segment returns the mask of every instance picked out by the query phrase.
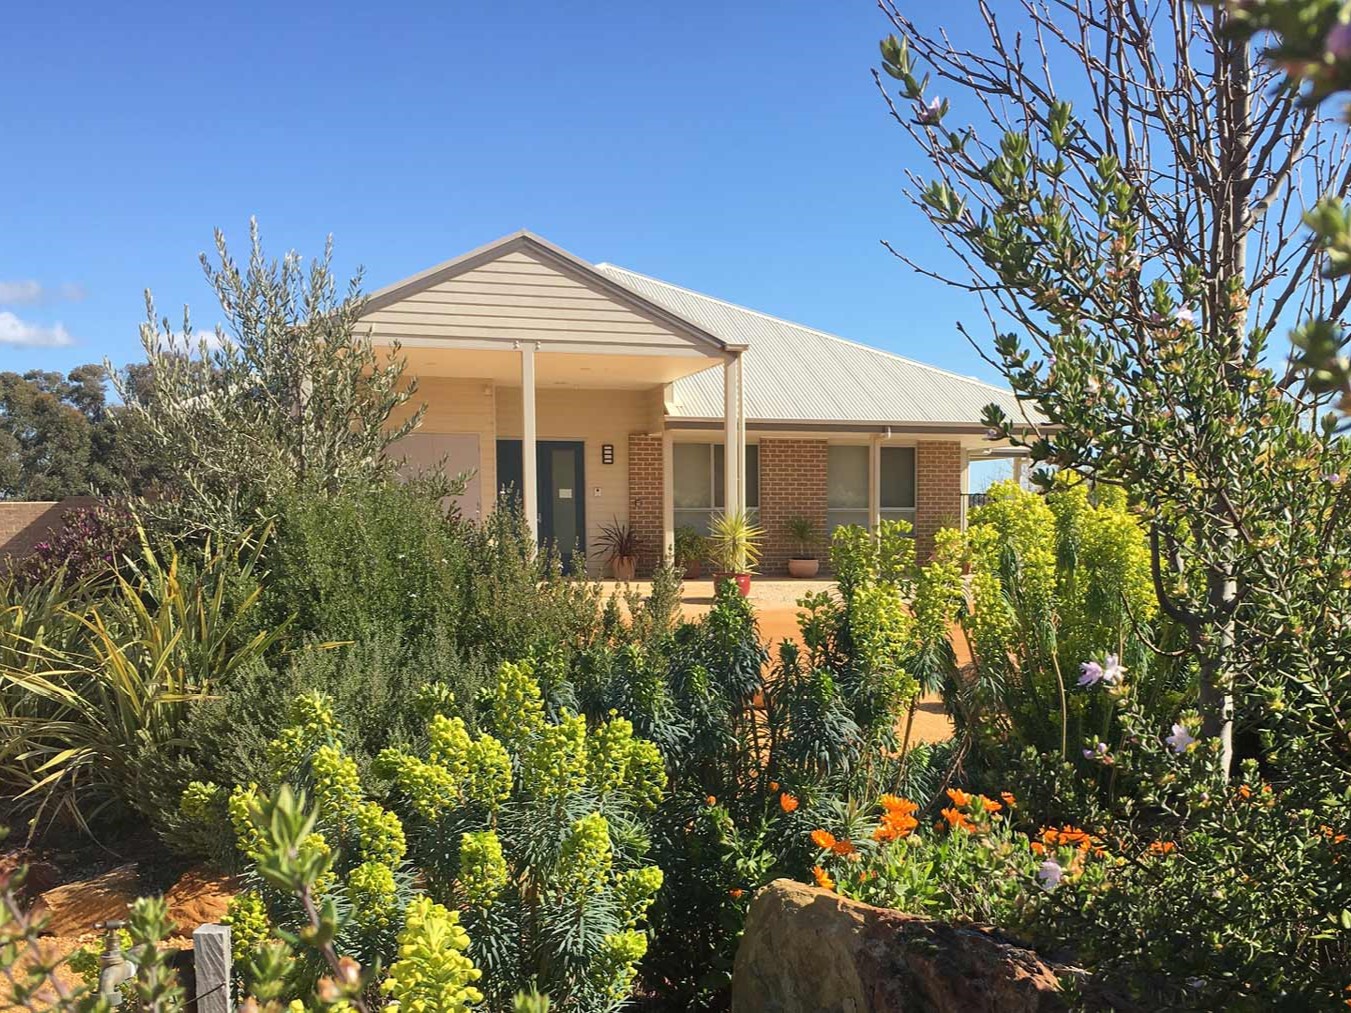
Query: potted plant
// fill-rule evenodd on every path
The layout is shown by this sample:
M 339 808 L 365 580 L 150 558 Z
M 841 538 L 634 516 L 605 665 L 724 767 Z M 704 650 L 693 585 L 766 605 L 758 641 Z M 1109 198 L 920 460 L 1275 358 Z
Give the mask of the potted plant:
M 674 533 L 674 558 L 676 565 L 684 567 L 684 576 L 686 580 L 697 579 L 701 574 L 701 566 L 708 552 L 707 540 L 695 528 L 688 526 L 679 526 Z
M 606 554 L 611 564 L 614 580 L 625 582 L 632 581 L 635 577 L 638 552 L 638 541 L 636 533 L 631 526 L 615 518 L 611 523 L 602 527 L 597 542 L 598 547 Z
M 763 532 L 745 511 L 723 512 L 714 522 L 709 540 L 709 558 L 715 569 L 713 576 L 715 584 L 726 579 L 734 579 L 743 597 L 749 595 L 752 572 L 760 556 L 760 542 L 763 537 Z
M 817 526 L 811 519 L 801 516 L 794 516 L 785 525 L 786 531 L 794 547 L 794 553 L 788 560 L 788 571 L 790 576 L 797 578 L 812 578 L 818 574 L 820 562 L 813 551 L 820 541 L 820 534 Z

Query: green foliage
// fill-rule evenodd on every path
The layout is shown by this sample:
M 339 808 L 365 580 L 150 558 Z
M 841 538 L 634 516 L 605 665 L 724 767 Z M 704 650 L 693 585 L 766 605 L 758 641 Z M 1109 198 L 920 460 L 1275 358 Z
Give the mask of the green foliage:
M 785 523 L 785 530 L 794 544 L 796 558 L 810 558 L 814 549 L 819 545 L 821 538 L 821 533 L 817 523 L 810 518 L 802 516 L 793 516 Z
M 723 572 L 736 574 L 752 572 L 760 557 L 763 532 L 746 512 L 725 511 L 713 520 L 708 541 L 708 551 L 710 562 Z
M 0 776 L 15 796 L 16 812 L 28 816 L 36 830 L 43 819 L 68 817 L 84 828 L 102 810 L 118 803 L 154 819 L 150 800 L 138 793 L 138 753 L 147 748 L 175 754 L 185 747 L 180 738 L 193 701 L 203 698 L 268 650 L 279 634 L 249 629 L 258 586 L 236 598 L 236 593 L 252 581 L 263 539 L 207 546 L 203 563 L 194 567 L 183 562 L 172 548 L 162 560 L 142 535 L 141 558 L 120 569 L 105 596 L 89 600 L 36 590 L 6 609 L 13 624 L 4 633 L 0 675 Z M 58 630 L 34 625 L 24 603 L 42 602 L 44 615 Z
M 85 364 L 64 374 L 31 370 L 23 374 L 0 372 L 0 499 L 59 500 L 72 496 L 135 494 L 154 487 L 157 477 L 166 472 L 161 459 L 141 457 L 133 448 L 125 409 L 107 403 L 104 365 Z M 148 377 L 145 365 L 127 367 L 127 385 L 143 391 Z
M 486 974 L 483 989 L 489 1009 L 509 1009 L 515 993 L 533 984 L 546 989 L 561 1007 L 603 1011 L 619 1005 L 629 996 L 637 962 L 646 951 L 646 937 L 636 929 L 663 880 L 660 869 L 642 864 L 649 845 L 640 817 L 661 802 L 666 778 L 661 758 L 651 743 L 635 736 L 632 723 L 614 715 L 589 727 L 585 718 L 563 710 L 556 719 L 547 716 L 533 662 L 502 663 L 495 682 L 483 695 L 484 722 L 492 732 L 471 736 L 463 719 L 436 713 L 428 724 L 426 758 L 391 749 L 380 755 L 375 772 L 390 782 L 390 803 L 408 829 L 409 857 L 426 877 L 431 897 L 460 911 L 471 939 L 469 952 Z
M 970 606 L 960 610 L 960 624 L 972 654 L 972 670 L 944 687 L 959 732 L 973 735 L 977 763 L 1001 767 L 1003 757 L 1027 747 L 1071 764 L 1113 792 L 1119 781 L 1082 759 L 1082 749 L 1119 741 L 1122 733 L 1112 700 L 1078 688 L 1085 661 L 1107 664 L 1109 658 L 1132 675 L 1141 702 L 1159 721 L 1170 720 L 1189 697 L 1189 669 L 1155 653 L 1151 645 L 1176 642 L 1176 631 L 1159 618 L 1146 536 L 1120 492 L 1064 477 L 1044 497 L 1007 482 L 994 485 L 985 504 L 974 510 L 964 539 L 943 540 L 939 555 L 960 554 L 969 569 Z
M 708 547 L 707 540 L 695 528 L 688 526 L 678 526 L 674 533 L 674 562 L 681 567 L 687 567 L 700 563 L 708 557 Z
M 142 508 L 180 532 L 236 532 L 247 526 L 256 509 L 269 507 L 288 492 L 357 489 L 390 476 L 396 461 L 385 453 L 418 425 L 421 412 L 406 410 L 417 384 L 405 379 L 398 349 L 377 351 L 357 325 L 365 306 L 355 277 L 342 293 L 331 271 L 332 243 L 308 265 L 292 250 L 277 263 L 264 255 L 256 223 L 251 221 L 249 261 L 242 267 L 232 259 L 221 231 L 215 231 L 216 267 L 203 254 L 202 269 L 218 300 L 223 321 L 209 345 L 204 334 L 194 334 L 186 308 L 181 327 L 159 319 L 147 291 L 147 321 L 140 329 L 149 367 L 149 391 L 137 390 L 124 376 L 113 376 L 138 445 L 157 459 L 174 461 L 171 495 L 147 501 Z
M 389 976 L 382 986 L 400 1010 L 458 1013 L 481 1001 L 483 995 L 470 984 L 482 974 L 464 954 L 469 944 L 469 937 L 459 925 L 457 914 L 423 896 L 416 899 L 409 905 L 404 928 L 399 937 L 399 959 L 391 966 Z

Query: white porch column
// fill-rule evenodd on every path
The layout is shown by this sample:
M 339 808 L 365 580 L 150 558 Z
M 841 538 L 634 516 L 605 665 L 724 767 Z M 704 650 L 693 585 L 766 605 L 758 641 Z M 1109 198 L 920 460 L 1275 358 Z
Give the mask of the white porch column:
M 880 501 L 880 486 L 881 482 L 880 467 L 881 436 L 873 435 L 870 440 L 869 453 L 868 504 L 869 516 L 869 529 L 876 534 L 880 529 L 881 512 Z
M 726 362 L 725 371 L 724 410 L 725 416 L 725 510 L 729 513 L 740 512 L 744 506 L 739 480 L 743 469 L 739 461 L 743 455 L 740 446 L 741 423 L 740 388 L 741 358 L 736 354 Z
M 671 431 L 664 431 L 662 437 L 662 549 L 663 561 L 674 560 L 674 533 L 675 529 L 674 514 L 673 449 L 673 440 Z
M 970 498 L 970 469 L 973 456 L 971 452 L 963 450 L 962 455 L 960 478 L 961 508 L 960 513 L 960 529 L 965 531 L 967 527 L 967 517 Z
M 1012 477 L 1014 482 L 1020 486 L 1023 484 L 1025 462 L 1023 457 L 1014 457 L 1012 463 Z
M 539 530 L 537 475 L 535 379 L 535 360 L 536 342 L 523 342 L 519 345 L 521 352 L 521 362 L 523 425 L 522 456 L 523 509 L 533 544 L 538 544 Z

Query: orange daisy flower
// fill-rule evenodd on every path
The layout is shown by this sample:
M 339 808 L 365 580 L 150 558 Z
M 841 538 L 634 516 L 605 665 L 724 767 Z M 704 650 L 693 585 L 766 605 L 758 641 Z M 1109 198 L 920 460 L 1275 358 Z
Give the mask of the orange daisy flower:
M 744 891 L 739 888 L 733 888 L 728 891 L 731 898 L 738 901 L 744 895 Z
M 829 850 L 834 848 L 837 842 L 836 838 L 829 832 L 823 829 L 815 829 L 810 834 L 810 838 L 817 847 L 824 850 Z
M 951 828 L 956 829 L 960 829 L 970 832 L 974 831 L 975 827 L 966 814 L 959 809 L 955 808 L 946 808 L 941 811 L 942 816 L 946 819 Z
M 884 794 L 879 799 L 879 805 L 888 815 L 911 815 L 918 811 L 918 804 L 908 799 L 891 794 Z
M 790 814 L 797 810 L 800 804 L 798 799 L 791 794 L 785 792 L 780 794 L 779 803 L 781 808 L 784 813 Z
M 982 795 L 977 796 L 986 813 L 996 813 L 1002 810 L 1003 807 L 1001 803 Z
M 1000 796 L 1004 803 L 1011 809 L 1016 808 L 1016 798 L 1012 792 L 1001 792 Z
M 812 870 L 813 876 L 818 887 L 827 890 L 834 890 L 836 885 L 829 875 L 819 866 L 814 866 Z
M 777 781 L 771 781 L 769 786 L 771 791 L 778 791 L 780 788 L 780 783 Z
M 835 854 L 843 856 L 849 856 L 856 853 L 856 848 L 848 839 L 836 841 L 830 848 Z
M 959 808 L 964 808 L 968 806 L 972 800 L 972 796 L 957 788 L 948 789 L 946 793 L 955 806 Z
M 706 799 L 706 804 L 711 807 L 717 804 L 717 800 L 716 796 L 709 794 Z
M 1160 856 L 1168 854 L 1172 852 L 1176 849 L 1176 844 L 1171 841 L 1154 841 L 1148 847 L 1148 853 L 1152 855 Z

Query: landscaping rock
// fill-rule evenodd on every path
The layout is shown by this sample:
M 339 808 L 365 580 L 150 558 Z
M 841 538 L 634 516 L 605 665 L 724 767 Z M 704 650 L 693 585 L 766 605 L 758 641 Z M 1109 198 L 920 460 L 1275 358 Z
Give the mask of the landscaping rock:
M 117 867 L 93 878 L 67 883 L 44 892 L 38 897 L 30 912 L 33 917 L 46 919 L 43 935 L 76 936 L 92 933 L 94 924 L 112 919 L 125 919 L 131 904 L 140 893 L 136 866 L 129 864 Z
M 174 922 L 176 934 L 190 937 L 200 925 L 218 922 L 225 915 L 229 901 L 240 890 L 236 878 L 197 867 L 186 871 L 165 894 L 170 919 Z
M 1059 990 L 1059 975 L 1084 973 L 1050 965 L 1029 950 L 1003 941 L 990 933 L 854 902 L 827 891 L 781 878 L 759 891 L 752 904 L 733 970 L 732 1013 L 898 1013 L 918 1010 L 952 1013 L 1059 1011 L 1071 1008 Z

